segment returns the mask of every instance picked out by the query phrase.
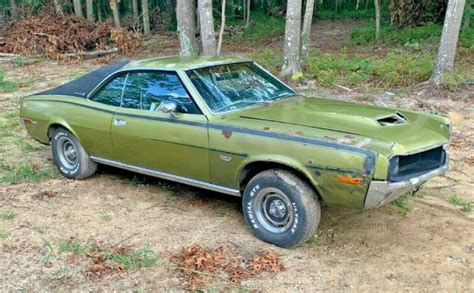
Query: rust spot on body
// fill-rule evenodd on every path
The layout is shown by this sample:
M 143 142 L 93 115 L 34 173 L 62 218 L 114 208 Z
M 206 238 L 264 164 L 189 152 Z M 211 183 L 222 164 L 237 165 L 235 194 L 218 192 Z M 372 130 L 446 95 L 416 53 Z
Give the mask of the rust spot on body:
M 232 136 L 233 132 L 231 130 L 223 129 L 222 131 L 222 135 L 227 139 L 228 139 Z

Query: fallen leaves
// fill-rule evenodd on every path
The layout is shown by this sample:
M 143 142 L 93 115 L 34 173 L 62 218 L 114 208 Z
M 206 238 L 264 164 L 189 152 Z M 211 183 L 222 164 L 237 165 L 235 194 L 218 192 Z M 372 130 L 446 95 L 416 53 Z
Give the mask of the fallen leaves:
M 234 249 L 230 247 L 206 248 L 199 245 L 191 245 L 182 248 L 180 252 L 171 256 L 169 260 L 176 265 L 176 270 L 179 270 L 186 281 L 186 285 L 191 289 L 195 289 L 199 287 L 219 279 L 223 280 L 227 280 L 233 283 L 239 284 L 245 279 L 259 274 L 263 272 L 277 273 L 284 271 L 284 267 L 279 257 L 275 252 L 269 251 L 263 251 L 258 253 L 252 258 L 247 258 L 243 257 Z

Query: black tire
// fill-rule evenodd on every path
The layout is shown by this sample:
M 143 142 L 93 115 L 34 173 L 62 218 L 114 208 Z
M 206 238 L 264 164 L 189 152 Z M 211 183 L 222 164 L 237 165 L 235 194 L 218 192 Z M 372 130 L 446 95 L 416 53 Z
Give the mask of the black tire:
M 89 156 L 85 150 L 74 135 L 64 128 L 60 127 L 53 130 L 51 134 L 51 143 L 53 159 L 58 169 L 65 177 L 73 179 L 83 179 L 91 176 L 97 171 L 97 164 L 91 160 Z
M 297 246 L 307 241 L 315 232 L 319 224 L 321 213 L 320 204 L 316 193 L 313 188 L 295 174 L 287 170 L 271 169 L 262 172 L 253 177 L 247 185 L 244 191 L 243 200 L 243 211 L 246 222 L 255 236 L 264 241 L 286 248 Z

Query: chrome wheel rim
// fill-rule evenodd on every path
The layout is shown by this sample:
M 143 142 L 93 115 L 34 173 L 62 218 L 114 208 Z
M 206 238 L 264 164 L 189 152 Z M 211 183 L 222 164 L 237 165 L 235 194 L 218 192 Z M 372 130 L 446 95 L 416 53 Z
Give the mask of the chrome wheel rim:
M 65 137 L 61 137 L 58 141 L 58 156 L 60 161 L 62 165 L 68 169 L 73 169 L 77 166 L 78 162 L 78 157 L 77 150 L 74 144 L 69 138 Z
M 287 195 L 280 190 L 275 188 L 264 188 L 256 195 L 255 204 L 255 213 L 258 221 L 265 229 L 273 233 L 283 233 L 289 230 L 292 226 L 294 222 L 294 210 L 290 200 Z

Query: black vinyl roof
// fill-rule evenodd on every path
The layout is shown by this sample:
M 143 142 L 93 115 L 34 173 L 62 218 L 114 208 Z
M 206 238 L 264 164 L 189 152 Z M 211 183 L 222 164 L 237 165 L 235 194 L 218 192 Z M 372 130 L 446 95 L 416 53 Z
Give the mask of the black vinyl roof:
M 113 73 L 120 69 L 130 62 L 129 60 L 124 60 L 112 64 L 106 65 L 90 72 L 78 78 L 58 87 L 34 94 L 35 95 L 63 95 L 72 96 L 76 97 L 83 98 L 87 97 L 90 92 L 101 82 L 108 76 Z

